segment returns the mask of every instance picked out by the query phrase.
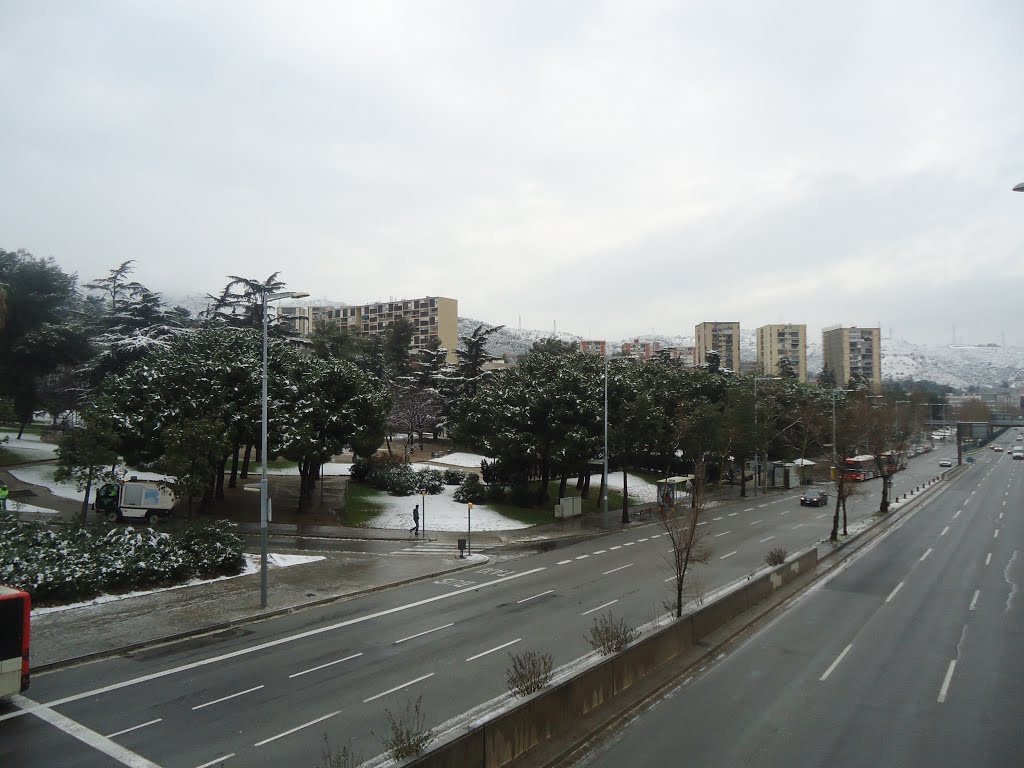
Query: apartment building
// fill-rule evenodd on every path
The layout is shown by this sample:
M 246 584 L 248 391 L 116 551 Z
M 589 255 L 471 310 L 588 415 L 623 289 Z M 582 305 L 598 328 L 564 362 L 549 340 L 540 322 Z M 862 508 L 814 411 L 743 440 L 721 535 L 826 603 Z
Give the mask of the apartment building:
M 855 373 L 859 373 L 869 384 L 872 391 L 881 392 L 880 335 L 880 327 L 868 328 L 834 326 L 823 329 L 822 335 L 824 364 L 835 373 L 837 384 L 844 388 Z
M 806 324 L 770 324 L 758 328 L 756 340 L 757 348 L 757 371 L 763 375 L 778 376 L 780 361 L 787 356 L 801 383 L 807 381 L 807 359 Z
M 607 345 L 605 340 L 582 340 L 579 342 L 580 352 L 597 354 L 603 357 L 606 356 Z
M 413 325 L 414 333 L 411 346 L 415 349 L 427 348 L 436 342 L 447 350 L 447 360 L 452 363 L 457 363 L 456 350 L 458 346 L 458 300 L 442 297 L 423 297 L 414 299 L 406 299 L 353 306 L 312 306 L 308 307 L 288 306 L 281 307 L 282 317 L 293 319 L 297 331 L 305 335 L 309 334 L 315 322 L 331 322 L 350 332 L 372 335 L 382 333 L 394 322 L 400 318 L 406 319 Z
M 639 339 L 635 339 L 631 342 L 626 342 L 621 345 L 621 354 L 626 357 L 631 357 L 640 361 L 650 361 L 661 349 L 660 342 L 642 341 Z
M 720 359 L 720 367 L 725 368 L 738 372 L 740 364 L 740 322 L 704 322 L 695 326 L 694 366 L 704 364 L 706 352 L 713 349 L 719 353 Z

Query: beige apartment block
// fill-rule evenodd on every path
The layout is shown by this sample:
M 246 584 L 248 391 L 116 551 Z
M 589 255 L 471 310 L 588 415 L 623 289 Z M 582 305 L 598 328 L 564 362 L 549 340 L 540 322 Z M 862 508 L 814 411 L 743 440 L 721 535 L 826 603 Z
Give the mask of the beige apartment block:
M 607 344 L 605 340 L 582 340 L 579 342 L 580 352 L 597 354 L 603 357 L 606 356 L 607 348 Z
M 779 376 L 779 361 L 784 357 L 788 357 L 801 382 L 807 382 L 807 371 L 806 324 L 770 324 L 757 328 L 757 367 L 760 374 L 771 376 Z
M 720 366 L 739 373 L 740 359 L 740 322 L 705 322 L 695 326 L 694 366 L 704 364 L 706 352 L 713 349 L 720 353 Z
M 880 335 L 880 327 L 868 328 L 833 326 L 823 329 L 822 335 L 824 364 L 835 373 L 837 384 L 841 387 L 845 387 L 854 373 L 860 373 L 869 384 L 873 392 L 881 392 Z
M 372 335 L 383 333 L 398 318 L 405 318 L 412 324 L 414 331 L 412 346 L 416 349 L 424 349 L 436 342 L 447 350 L 447 361 L 457 363 L 456 350 L 458 346 L 458 300 L 442 297 L 423 297 L 353 306 L 340 306 L 281 307 L 282 315 L 294 319 L 298 332 L 308 335 L 315 322 L 325 321 L 333 323 L 351 332 Z

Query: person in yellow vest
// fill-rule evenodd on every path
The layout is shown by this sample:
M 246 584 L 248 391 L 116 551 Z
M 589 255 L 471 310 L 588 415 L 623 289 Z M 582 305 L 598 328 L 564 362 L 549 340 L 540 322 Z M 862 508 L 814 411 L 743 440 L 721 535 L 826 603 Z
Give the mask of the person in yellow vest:
M 9 495 L 9 491 L 8 486 L 4 483 L 0 482 L 0 511 L 7 512 L 7 502 Z

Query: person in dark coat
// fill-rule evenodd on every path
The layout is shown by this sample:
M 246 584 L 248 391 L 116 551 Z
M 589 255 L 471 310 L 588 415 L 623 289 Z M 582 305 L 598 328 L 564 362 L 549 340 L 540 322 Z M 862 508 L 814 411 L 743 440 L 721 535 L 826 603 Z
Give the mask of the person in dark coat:
M 409 529 L 411 533 L 417 536 L 419 535 L 419 504 L 415 505 L 412 513 L 414 522 L 414 526 Z

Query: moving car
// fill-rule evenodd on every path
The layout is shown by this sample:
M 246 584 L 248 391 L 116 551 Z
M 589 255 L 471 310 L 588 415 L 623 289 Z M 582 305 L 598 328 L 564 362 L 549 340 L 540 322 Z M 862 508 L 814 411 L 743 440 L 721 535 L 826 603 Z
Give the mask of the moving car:
M 993 446 L 994 451 L 998 452 L 1002 452 L 1003 450 L 1002 446 L 1000 446 L 996 445 L 998 446 Z
M 816 490 L 808 490 L 803 493 L 800 498 L 800 502 L 801 506 L 823 506 L 827 505 L 828 499 L 828 494 L 824 492 Z
M 940 468 L 941 467 L 952 467 L 952 461 L 949 459 L 942 459 L 939 463 Z

